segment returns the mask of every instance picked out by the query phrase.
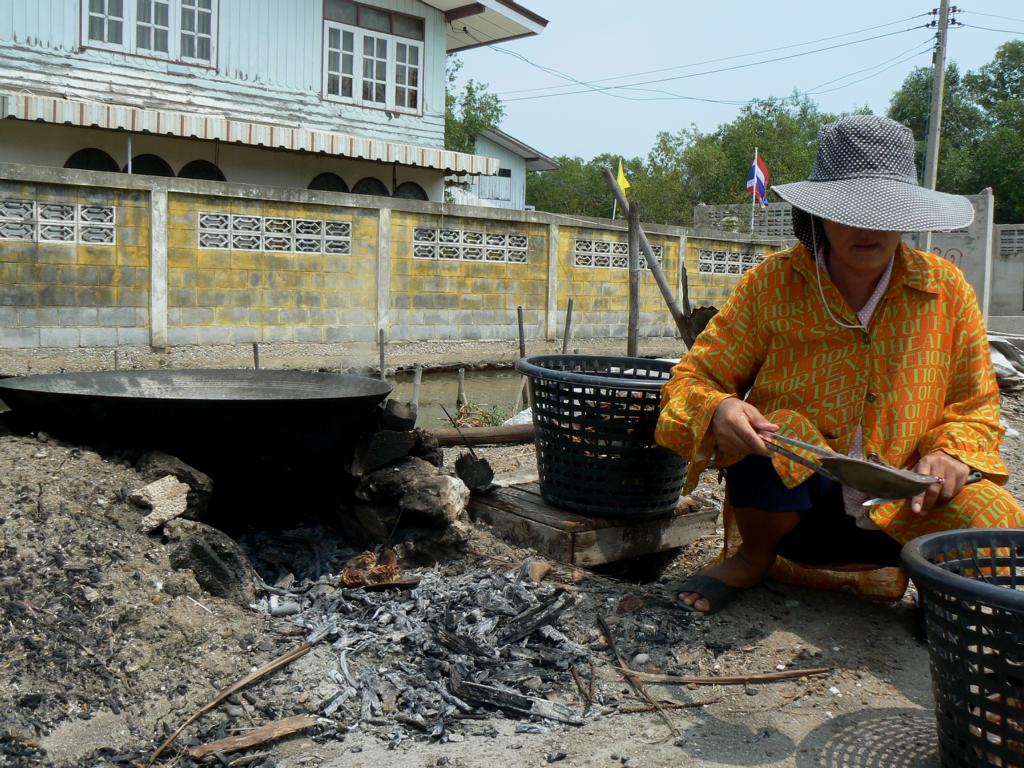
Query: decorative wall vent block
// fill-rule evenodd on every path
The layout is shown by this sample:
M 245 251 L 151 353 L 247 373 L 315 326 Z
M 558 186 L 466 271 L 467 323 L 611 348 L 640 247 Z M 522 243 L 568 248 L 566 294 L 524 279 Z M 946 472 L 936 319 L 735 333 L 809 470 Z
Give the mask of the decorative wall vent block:
M 580 238 L 575 238 L 574 243 L 573 262 L 574 266 L 585 267 L 623 269 L 628 269 L 628 242 Z M 663 265 L 663 245 L 652 245 L 651 248 L 658 263 Z M 648 266 L 646 256 L 641 252 L 639 259 L 640 270 L 646 270 Z
M 749 269 L 764 261 L 765 256 L 757 253 L 733 250 L 698 249 L 698 273 L 703 274 L 726 275 L 740 275 Z
M 50 244 L 71 244 L 114 245 L 116 241 L 115 229 L 116 211 L 114 206 L 65 204 L 61 203 L 40 203 L 30 200 L 0 199 L 0 241 L 36 242 Z
M 528 237 L 524 235 L 454 229 L 440 229 L 416 227 L 414 231 L 413 244 L 413 257 L 419 259 L 433 259 L 442 260 L 524 264 L 528 263 Z
M 213 250 L 236 250 L 291 253 L 346 255 L 351 253 L 352 222 L 315 219 L 244 215 L 208 212 L 199 212 L 198 248 Z

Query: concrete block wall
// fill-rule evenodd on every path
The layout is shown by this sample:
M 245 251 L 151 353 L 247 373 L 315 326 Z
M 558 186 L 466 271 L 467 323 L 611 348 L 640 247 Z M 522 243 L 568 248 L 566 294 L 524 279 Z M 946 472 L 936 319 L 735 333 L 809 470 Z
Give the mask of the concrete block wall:
M 376 282 L 378 210 L 308 205 L 287 202 L 178 194 L 170 194 L 168 208 L 167 340 L 170 345 L 198 344 L 203 345 L 260 342 L 330 343 L 374 340 L 376 336 Z M 324 222 L 335 222 L 351 225 L 348 253 L 266 251 L 262 248 L 205 247 L 199 236 L 200 214 Z
M 564 314 L 569 298 L 573 297 L 573 336 L 577 338 L 618 338 L 626 336 L 629 298 L 629 268 L 611 267 L 577 266 L 575 256 L 576 239 L 607 241 L 626 244 L 627 232 L 622 229 L 608 229 L 560 225 L 558 241 L 558 305 L 560 314 Z M 675 336 L 675 327 L 664 307 L 664 301 L 651 272 L 645 270 L 640 273 L 640 334 L 646 336 Z M 663 253 L 662 267 L 667 279 L 675 287 L 678 282 L 679 237 L 661 236 L 651 233 L 648 238 L 652 246 L 661 246 Z
M 391 239 L 389 338 L 396 341 L 505 340 L 518 338 L 517 306 L 524 307 L 524 327 L 527 338 L 544 338 L 547 298 L 547 226 L 527 223 L 396 211 L 392 214 Z M 526 263 L 415 257 L 415 228 L 467 232 L 479 232 L 506 238 L 510 236 L 526 238 Z
M 31 239 L 17 240 L 0 237 L 0 348 L 91 348 L 149 344 L 149 196 L 145 191 L 77 187 L 0 178 L 0 201 L 26 201 L 36 205 L 75 211 L 74 217 L 80 217 L 81 206 L 114 207 L 113 244 L 84 243 L 77 222 L 65 224 L 75 233 L 58 236 L 67 242 L 46 242 L 39 234 L 39 214 L 34 214 Z M 44 223 L 42 227 L 66 225 Z
M 622 257 L 626 234 L 622 221 L 586 220 L 545 213 L 469 207 L 336 193 L 0 164 L 0 200 L 27 200 L 33 205 L 114 206 L 114 244 L 57 243 L 25 238 L 11 209 L 0 209 L 0 350 L 138 348 L 152 350 L 260 343 L 275 345 L 340 345 L 323 353 L 343 353 L 353 344 L 372 346 L 381 330 L 389 342 L 512 341 L 518 337 L 517 307 L 523 306 L 527 339 L 553 341 L 561 337 L 569 297 L 574 298 L 573 335 L 576 340 L 624 338 L 628 312 L 628 272 Z M 677 297 L 681 292 L 684 259 L 692 303 L 721 305 L 739 275 L 704 275 L 698 265 L 700 248 L 777 251 L 779 243 L 732 242 L 675 227 L 645 226 L 650 242 L 663 250 L 663 270 Z M 641 334 L 647 339 L 673 339 L 677 335 L 652 274 L 641 273 Z M 617 253 L 614 262 L 577 263 L 576 239 L 599 241 Z M 299 242 L 299 224 L 319 230 L 320 243 Z M 423 250 L 416 234 L 436 233 L 436 251 Z M 454 236 L 459 248 L 441 250 Z

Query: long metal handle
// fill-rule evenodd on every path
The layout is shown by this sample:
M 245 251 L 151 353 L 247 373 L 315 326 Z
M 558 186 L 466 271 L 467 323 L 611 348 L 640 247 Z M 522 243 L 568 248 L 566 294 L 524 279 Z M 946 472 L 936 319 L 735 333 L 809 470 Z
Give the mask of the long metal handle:
M 814 471 L 831 480 L 838 482 L 838 479 L 829 471 L 816 462 L 799 455 L 782 446 L 776 444 L 768 440 L 763 440 L 765 446 L 769 451 L 777 453 L 784 456 L 797 463 Z

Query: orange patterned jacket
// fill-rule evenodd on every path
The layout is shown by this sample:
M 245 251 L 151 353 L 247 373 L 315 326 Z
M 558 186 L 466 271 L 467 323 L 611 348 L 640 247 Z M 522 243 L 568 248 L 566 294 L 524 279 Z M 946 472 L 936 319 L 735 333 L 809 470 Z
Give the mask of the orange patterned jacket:
M 689 461 L 685 492 L 690 492 L 712 457 L 714 442 L 709 427 L 715 408 L 726 397 L 747 395 L 747 400 L 786 433 L 846 454 L 858 423 L 863 427 L 864 451 L 898 467 L 912 467 L 922 455 L 940 448 L 1002 485 L 1008 476 L 998 452 L 1003 431 L 999 418 L 999 393 L 991 362 L 985 327 L 972 289 L 955 266 L 934 255 L 899 244 L 889 286 L 872 319 L 868 332 L 840 327 L 829 318 L 823 306 L 809 249 L 801 244 L 773 255 L 743 276 L 721 310 L 676 367 L 662 393 L 662 411 L 656 431 L 656 442 L 677 452 Z M 856 324 L 855 315 L 826 274 L 822 275 L 822 288 L 833 314 L 845 323 Z M 774 465 L 788 488 L 803 482 L 812 471 L 784 457 L 773 455 Z M 883 528 L 908 512 L 905 505 L 890 504 L 872 508 L 872 519 Z M 716 456 L 718 467 L 734 463 L 740 457 Z

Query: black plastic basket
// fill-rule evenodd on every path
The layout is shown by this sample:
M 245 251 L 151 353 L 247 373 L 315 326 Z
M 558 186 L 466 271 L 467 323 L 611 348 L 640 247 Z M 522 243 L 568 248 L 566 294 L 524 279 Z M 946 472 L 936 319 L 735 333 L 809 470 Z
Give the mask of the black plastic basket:
M 660 409 L 660 391 L 671 372 L 672 362 L 635 358 L 580 355 L 542 355 L 519 359 L 515 368 L 529 378 L 540 488 L 544 499 L 564 509 L 605 517 L 659 517 L 674 511 L 685 476 L 685 462 L 678 455 L 655 444 L 654 431 Z
M 928 640 L 942 764 L 945 768 L 968 766 L 1024 766 L 1024 529 L 971 529 L 930 534 L 909 542 L 902 550 L 902 562 L 921 594 Z

